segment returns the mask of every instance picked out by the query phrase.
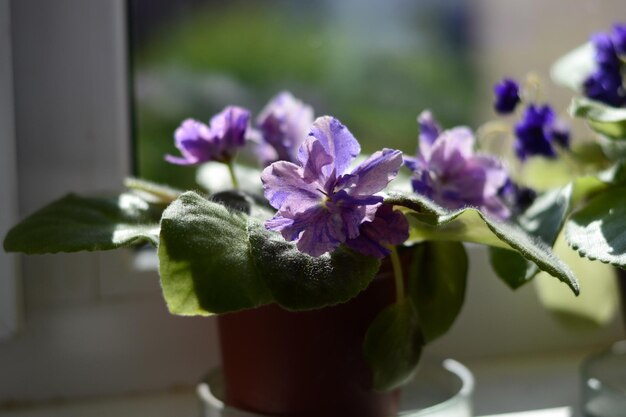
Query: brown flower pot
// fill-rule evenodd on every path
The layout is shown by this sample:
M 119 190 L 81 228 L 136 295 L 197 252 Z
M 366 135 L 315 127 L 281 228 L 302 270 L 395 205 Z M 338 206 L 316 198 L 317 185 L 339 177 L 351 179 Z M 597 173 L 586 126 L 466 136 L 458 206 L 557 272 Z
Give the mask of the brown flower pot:
M 379 392 L 372 390 L 372 374 L 363 357 L 362 348 L 365 333 L 369 325 L 379 312 L 394 301 L 394 282 L 388 266 L 384 265 L 379 275 L 366 290 L 347 303 L 306 312 L 291 312 L 274 305 L 219 316 L 218 321 L 222 352 L 222 363 L 226 403 L 237 408 L 267 415 L 298 417 L 315 416 L 331 417 L 335 416 L 384 417 L 396 414 L 400 392 Z

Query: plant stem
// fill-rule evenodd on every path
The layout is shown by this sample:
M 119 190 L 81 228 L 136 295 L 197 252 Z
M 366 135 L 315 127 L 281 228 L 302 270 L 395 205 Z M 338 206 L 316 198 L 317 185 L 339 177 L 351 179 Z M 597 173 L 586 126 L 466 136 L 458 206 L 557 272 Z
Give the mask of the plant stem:
M 228 168 L 232 183 L 234 189 L 239 189 L 239 183 L 236 177 L 234 169 L 234 165 L 233 165 L 232 161 L 228 161 L 226 164 Z
M 401 263 L 397 250 L 395 246 L 390 247 L 391 252 L 390 255 L 394 272 L 396 292 L 396 303 L 404 299 L 404 281 Z

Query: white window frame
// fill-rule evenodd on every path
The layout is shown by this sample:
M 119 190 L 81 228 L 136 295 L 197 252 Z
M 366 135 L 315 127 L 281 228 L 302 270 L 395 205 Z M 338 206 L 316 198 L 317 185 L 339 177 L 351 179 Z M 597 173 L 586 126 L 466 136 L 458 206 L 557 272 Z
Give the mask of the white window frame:
M 0 211 L 0 236 L 4 236 L 13 223 L 17 220 L 18 209 L 17 204 L 18 200 L 17 187 L 15 140 L 13 105 L 13 84 L 11 38 L 10 11 L 9 0 L 0 0 L 0 144 L 0 194 L 2 198 L 2 207 Z M 20 317 L 20 299 L 19 295 L 17 261 L 16 256 L 0 251 L 0 341 L 7 339 L 16 333 Z

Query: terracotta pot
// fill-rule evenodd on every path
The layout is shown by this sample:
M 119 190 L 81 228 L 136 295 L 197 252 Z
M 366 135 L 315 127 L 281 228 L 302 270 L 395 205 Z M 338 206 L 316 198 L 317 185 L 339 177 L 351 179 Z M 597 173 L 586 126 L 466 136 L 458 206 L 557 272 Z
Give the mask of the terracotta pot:
M 394 283 L 390 268 L 384 264 L 378 276 L 365 291 L 345 304 L 304 312 L 289 312 L 275 305 L 218 316 L 218 323 L 221 342 L 226 403 L 237 408 L 267 415 L 298 417 L 313 416 L 331 417 L 336 416 L 384 417 L 396 414 L 400 392 L 376 392 L 371 389 L 372 374 L 362 355 L 362 344 L 367 328 L 379 311 L 394 301 Z

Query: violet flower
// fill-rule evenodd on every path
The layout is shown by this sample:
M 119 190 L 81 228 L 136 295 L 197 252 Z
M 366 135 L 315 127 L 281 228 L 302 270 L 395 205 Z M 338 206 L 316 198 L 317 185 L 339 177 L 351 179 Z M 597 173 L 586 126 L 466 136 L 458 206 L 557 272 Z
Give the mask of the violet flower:
M 346 127 L 333 117 L 323 116 L 315 121 L 308 136 L 297 153 L 298 164 L 286 161 L 278 161 L 267 167 L 261 176 L 266 196 L 272 206 L 278 210 L 277 214 L 264 225 L 270 230 L 279 231 L 287 241 L 297 241 L 297 246 L 300 251 L 316 256 L 332 251 L 341 244 L 359 237 L 363 222 L 374 222 L 377 209 L 384 199 L 374 194 L 383 189 L 396 175 L 402 163 L 401 151 L 386 149 L 377 152 L 347 174 L 346 169 L 360 152 L 360 145 Z M 391 237 L 385 236 L 385 241 L 396 241 Z
M 516 140 L 514 145 L 516 154 L 520 160 L 524 160 L 529 156 L 539 155 L 550 158 L 555 158 L 557 155 L 553 144 L 556 142 L 563 146 L 569 146 L 569 129 L 562 121 L 558 121 L 553 110 L 549 105 L 538 106 L 531 104 L 526 109 L 521 119 L 515 126 L 515 130 Z
M 626 25 L 616 25 L 611 35 L 604 33 L 599 33 L 592 36 L 591 41 L 595 50 L 594 59 L 596 64 L 596 68 L 592 74 L 587 77 L 583 83 L 583 91 L 586 96 L 593 99 L 615 107 L 620 107 L 626 104 L 626 93 L 623 88 L 621 69 L 622 63 L 617 53 L 625 53 L 626 41 Z
M 170 155 L 166 155 L 165 159 L 171 163 L 179 165 L 194 165 L 209 161 L 230 162 L 239 148 L 245 146 L 245 137 L 250 117 L 250 111 L 239 107 L 229 106 L 211 118 L 210 126 L 192 119 L 185 120 L 175 132 L 175 144 L 181 153 L 183 158 Z
M 401 212 L 394 210 L 392 205 L 382 203 L 377 210 L 374 219 L 370 221 L 365 221 L 361 224 L 359 236 L 345 241 L 347 246 L 364 254 L 375 257 L 383 258 L 390 254 L 390 247 L 398 245 L 406 241 L 409 236 L 409 225 L 407 219 Z
M 515 80 L 508 78 L 504 78 L 502 81 L 495 85 L 493 89 L 495 97 L 494 108 L 497 113 L 502 114 L 508 114 L 513 112 L 517 105 L 521 101 L 519 93 L 520 89 L 519 85 Z
M 262 140 L 257 149 L 257 153 L 264 166 L 279 159 L 293 162 L 297 161 L 297 151 L 307 136 L 310 127 L 315 119 L 312 107 L 295 98 L 291 93 L 285 91 L 280 93 L 271 100 L 261 112 L 256 121 Z
M 468 128 L 460 127 L 442 132 L 432 118 L 431 112 L 423 112 L 418 119 L 421 132 L 418 144 L 419 154 L 414 158 L 404 156 L 405 163 L 413 172 L 412 184 L 415 192 L 426 196 L 446 208 L 455 209 L 471 206 L 498 218 L 505 219 L 510 216 L 510 211 L 498 196 L 498 192 L 507 182 L 508 176 L 500 161 L 492 157 L 474 153 L 475 138 Z
M 615 24 L 612 31 L 611 35 L 611 39 L 614 46 L 615 50 L 618 55 L 626 55 L 626 24 L 622 23 L 623 24 Z

